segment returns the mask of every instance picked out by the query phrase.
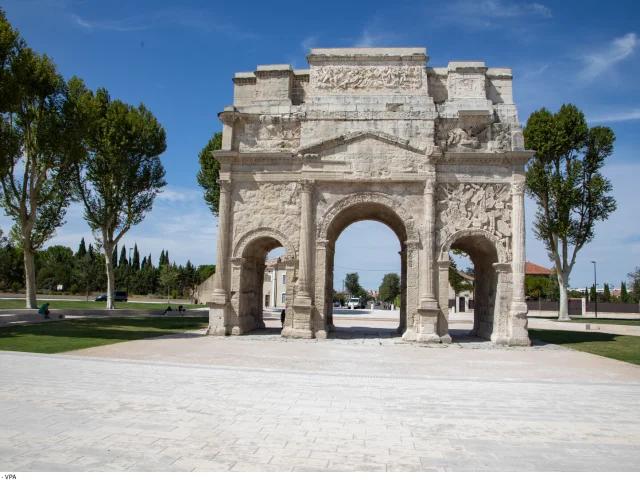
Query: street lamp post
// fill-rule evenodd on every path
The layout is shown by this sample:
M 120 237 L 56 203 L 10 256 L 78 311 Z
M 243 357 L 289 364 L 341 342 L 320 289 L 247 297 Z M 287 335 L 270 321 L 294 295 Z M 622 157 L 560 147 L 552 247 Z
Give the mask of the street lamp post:
M 596 264 L 595 260 L 590 262 L 594 264 L 594 281 L 595 301 L 595 318 L 599 317 L 598 316 L 597 303 L 597 285 L 596 268 Z

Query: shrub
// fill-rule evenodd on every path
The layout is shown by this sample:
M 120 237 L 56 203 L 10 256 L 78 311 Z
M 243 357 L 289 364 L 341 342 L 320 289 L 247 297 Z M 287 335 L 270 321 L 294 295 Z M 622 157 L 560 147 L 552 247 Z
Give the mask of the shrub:
M 15 281 L 11 283 L 11 290 L 13 293 L 17 293 L 21 288 L 22 286 L 19 282 Z
M 171 298 L 174 299 L 178 298 L 177 297 L 177 293 L 178 294 L 177 290 L 172 290 L 171 294 Z
M 79 292 L 79 288 L 77 284 L 73 284 L 70 288 L 70 292 L 75 295 L 76 294 Z

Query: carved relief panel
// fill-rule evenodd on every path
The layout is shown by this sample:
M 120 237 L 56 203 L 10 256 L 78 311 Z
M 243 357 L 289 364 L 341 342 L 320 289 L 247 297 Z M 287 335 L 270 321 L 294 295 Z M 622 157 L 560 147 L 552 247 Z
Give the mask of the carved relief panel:
M 436 144 L 445 152 L 484 152 L 503 153 L 511 150 L 517 145 L 512 145 L 512 136 L 520 131 L 513 125 L 506 123 L 492 123 L 487 116 L 473 115 L 475 116 L 462 116 L 456 119 L 441 119 L 437 121 L 436 138 Z
M 326 92 L 344 93 L 370 91 L 391 90 L 400 90 L 407 91 L 418 90 L 422 84 L 422 68 L 418 66 L 324 66 L 313 71 L 312 84 L 318 90 Z
M 509 258 L 511 257 L 511 243 L 512 229 L 511 212 L 512 205 L 511 188 L 510 184 L 444 183 L 439 183 L 437 187 L 437 214 L 436 225 L 437 233 L 436 242 L 440 246 L 452 235 L 460 230 L 473 229 L 482 229 L 497 237 Z
M 259 151 L 287 150 L 299 147 L 300 141 L 301 124 L 300 119 L 297 115 L 259 115 L 257 123 L 246 123 L 237 129 L 238 146 L 240 151 Z

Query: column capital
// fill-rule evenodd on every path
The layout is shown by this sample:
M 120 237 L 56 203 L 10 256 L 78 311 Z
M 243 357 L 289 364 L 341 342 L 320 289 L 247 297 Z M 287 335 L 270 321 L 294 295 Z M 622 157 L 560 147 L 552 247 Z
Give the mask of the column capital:
M 525 182 L 523 181 L 516 181 L 511 184 L 511 194 L 514 195 L 524 195 L 525 187 Z
M 425 182 L 424 194 L 427 195 L 431 195 L 435 194 L 436 188 L 436 182 L 435 178 L 428 178 Z
M 299 183 L 302 192 L 308 192 L 306 193 L 313 192 L 313 190 L 315 185 L 315 181 L 306 179 L 299 181 Z
M 444 261 L 439 261 L 435 262 L 438 264 L 439 269 L 448 269 L 451 265 L 451 261 L 449 260 L 442 260 Z
M 230 193 L 231 191 L 231 180 L 229 179 L 218 179 L 218 184 L 220 188 L 220 193 Z

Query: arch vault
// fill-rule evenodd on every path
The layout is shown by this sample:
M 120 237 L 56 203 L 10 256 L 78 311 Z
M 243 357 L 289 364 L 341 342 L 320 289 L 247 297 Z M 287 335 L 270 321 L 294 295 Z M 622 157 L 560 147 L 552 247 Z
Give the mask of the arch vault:
M 524 150 L 522 132 L 511 96 L 511 70 L 486 68 L 482 62 L 450 62 L 446 68 L 430 68 L 425 48 L 360 49 L 313 49 L 308 57 L 310 70 L 294 70 L 287 65 L 268 65 L 234 76 L 234 103 L 218 115 L 223 124 L 222 149 L 214 153 L 221 164 L 216 276 L 210 303 L 210 335 L 241 334 L 263 326 L 260 299 L 265 254 L 274 247 L 284 247 L 287 273 L 287 311 L 282 336 L 305 338 L 325 338 L 332 328 L 333 259 L 336 239 L 347 226 L 361 220 L 376 220 L 390 227 L 401 241 L 402 305 L 399 329 L 407 342 L 448 342 L 448 292 L 449 248 L 466 250 L 476 266 L 476 304 L 473 333 L 500 344 L 529 345 L 524 298 L 524 166 L 534 152 Z

